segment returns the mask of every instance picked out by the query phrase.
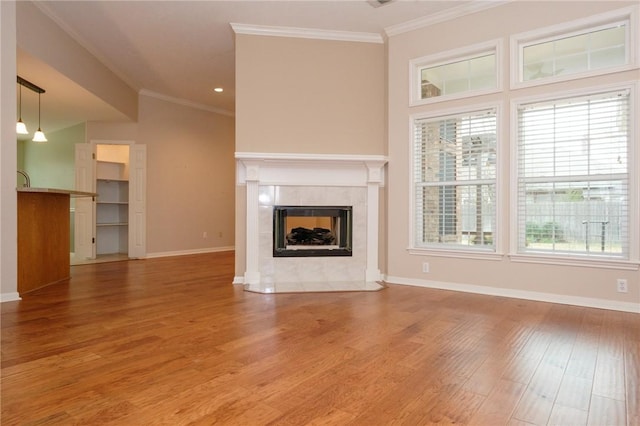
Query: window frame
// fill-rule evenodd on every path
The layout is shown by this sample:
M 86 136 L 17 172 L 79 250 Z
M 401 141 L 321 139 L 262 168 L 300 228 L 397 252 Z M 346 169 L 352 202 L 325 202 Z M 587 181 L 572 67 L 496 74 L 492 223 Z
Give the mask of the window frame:
M 510 139 L 514 141 L 510 159 L 510 180 L 512 184 L 509 192 L 510 200 L 510 259 L 515 262 L 532 263 L 539 263 L 555 265 L 606 268 L 626 270 L 637 270 L 640 263 L 640 182 L 638 142 L 639 126 L 636 118 L 638 113 L 638 101 L 640 97 L 640 85 L 635 81 L 629 81 L 624 83 L 584 87 L 580 89 L 522 97 L 512 98 L 510 107 L 511 119 Z M 629 142 L 627 147 L 628 163 L 628 244 L 629 248 L 628 257 L 619 259 L 609 256 L 600 257 L 595 255 L 575 254 L 563 252 L 556 254 L 548 252 L 520 252 L 519 241 L 520 237 L 519 192 L 518 180 L 520 175 L 519 164 L 519 109 L 521 105 L 530 103 L 559 101 L 564 99 L 590 96 L 602 93 L 628 90 L 630 94 L 629 105 Z
M 563 23 L 526 32 L 510 35 L 510 51 L 512 60 L 510 64 L 510 87 L 514 89 L 537 86 L 559 82 L 632 70 L 638 68 L 638 63 L 640 44 L 638 40 L 638 7 L 633 6 L 578 20 Z M 554 41 L 569 37 L 592 33 L 626 22 L 627 28 L 625 40 L 626 54 L 626 63 L 610 67 L 594 69 L 563 75 L 557 75 L 538 79 L 523 81 L 524 58 L 523 51 L 526 47 L 537 44 Z
M 409 94 L 409 107 L 424 105 L 433 103 L 477 96 L 500 92 L 503 90 L 502 76 L 503 62 L 502 57 L 503 43 L 503 39 L 495 39 L 486 42 L 412 59 L 409 64 L 409 69 L 410 73 L 409 80 L 410 85 Z M 421 75 L 423 69 L 446 65 L 475 58 L 487 54 L 495 54 L 495 87 L 486 89 L 479 89 L 466 91 L 452 94 L 433 97 L 423 99 L 421 96 Z
M 410 170 L 408 174 L 409 187 L 408 236 L 409 245 L 407 249 L 409 254 L 418 255 L 426 255 L 438 257 L 460 258 L 498 261 L 504 258 L 502 233 L 498 224 L 503 222 L 503 209 L 501 205 L 504 191 L 503 182 L 503 176 L 506 170 L 502 158 L 501 130 L 504 122 L 503 117 L 504 109 L 501 102 L 474 104 L 469 106 L 429 112 L 414 113 L 409 116 L 410 142 L 409 158 Z M 494 110 L 496 121 L 496 165 L 495 188 L 495 199 L 494 203 L 496 227 L 493 231 L 493 246 L 489 249 L 482 247 L 466 246 L 454 247 L 448 246 L 438 247 L 437 245 L 422 247 L 416 245 L 415 234 L 418 218 L 416 214 L 416 189 L 414 176 L 415 166 L 415 121 L 422 119 L 445 119 L 453 116 L 483 112 L 488 110 Z

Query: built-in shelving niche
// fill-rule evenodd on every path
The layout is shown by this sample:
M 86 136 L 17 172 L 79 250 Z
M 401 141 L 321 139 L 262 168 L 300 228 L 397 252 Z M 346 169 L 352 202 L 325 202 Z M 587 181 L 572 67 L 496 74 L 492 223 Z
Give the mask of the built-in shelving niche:
M 97 145 L 96 182 L 96 192 L 98 196 L 96 200 L 96 255 L 128 254 L 129 185 L 129 169 L 128 165 L 129 149 L 128 145 Z

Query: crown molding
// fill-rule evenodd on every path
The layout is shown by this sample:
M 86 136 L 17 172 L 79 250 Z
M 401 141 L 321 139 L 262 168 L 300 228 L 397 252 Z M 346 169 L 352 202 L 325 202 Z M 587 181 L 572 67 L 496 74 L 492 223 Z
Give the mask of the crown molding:
M 512 0 L 492 0 L 484 1 L 474 0 L 469 3 L 442 11 L 442 12 L 426 16 L 402 23 L 384 28 L 384 31 L 387 37 L 394 36 L 447 21 L 460 17 L 499 6 L 514 1 Z
M 202 104 L 197 103 L 187 100 L 170 96 L 155 92 L 146 89 L 142 89 L 138 92 L 140 96 L 141 95 L 150 97 L 158 99 L 176 104 L 210 112 L 222 115 L 231 117 L 235 117 L 235 112 L 230 111 L 223 109 L 217 108 Z
M 286 37 L 299 38 L 328 40 L 357 42 L 376 43 L 382 44 L 384 41 L 381 35 L 376 33 L 340 31 L 290 27 L 270 26 L 251 25 L 235 23 L 230 23 L 231 27 L 236 34 L 242 34 L 266 36 Z

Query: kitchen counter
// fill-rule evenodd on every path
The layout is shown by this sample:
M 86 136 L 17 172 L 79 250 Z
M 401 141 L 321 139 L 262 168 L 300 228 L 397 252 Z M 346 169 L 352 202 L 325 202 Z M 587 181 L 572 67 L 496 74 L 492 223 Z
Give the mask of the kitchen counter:
M 70 197 L 93 197 L 98 194 L 88 192 L 51 188 L 17 187 L 18 227 L 18 277 L 17 290 L 21 294 L 70 278 Z
M 97 193 L 87 192 L 81 191 L 52 188 L 25 187 L 20 187 L 16 189 L 18 192 L 41 193 L 62 194 L 66 194 L 72 197 L 93 197 L 97 196 Z

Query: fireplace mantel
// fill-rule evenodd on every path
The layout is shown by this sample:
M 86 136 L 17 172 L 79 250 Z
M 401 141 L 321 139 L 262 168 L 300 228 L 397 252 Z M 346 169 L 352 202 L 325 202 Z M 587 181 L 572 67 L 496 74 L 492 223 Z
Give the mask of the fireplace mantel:
M 286 153 L 257 153 L 237 152 L 235 156 L 237 163 L 237 184 L 246 186 L 246 261 L 244 277 L 234 279 L 235 284 L 244 284 L 246 290 L 267 293 L 292 290 L 294 282 L 299 288 L 311 288 L 315 291 L 333 291 L 337 289 L 376 289 L 381 287 L 374 285 L 382 279 L 378 266 L 379 205 L 379 190 L 384 185 L 386 157 L 375 155 L 298 154 Z M 345 259 L 322 258 L 317 260 L 272 258 L 267 255 L 273 251 L 264 247 L 265 241 L 260 237 L 272 232 L 272 222 L 261 218 L 261 206 L 264 215 L 264 208 L 274 205 L 264 201 L 269 190 L 285 199 L 279 199 L 279 204 L 294 204 L 298 196 L 292 196 L 293 193 L 312 198 L 320 203 L 335 204 L 340 197 L 347 198 L 338 204 L 347 204 L 349 197 L 356 200 L 354 218 L 360 218 L 360 223 L 353 225 L 361 230 L 361 235 L 355 237 L 361 245 L 361 254 L 349 259 L 350 264 L 344 265 Z M 344 270 L 346 277 L 318 274 L 322 277 L 311 285 L 309 276 L 296 276 L 296 267 L 289 262 L 305 262 L 306 269 L 313 268 L 323 271 L 333 268 L 329 262 L 342 262 L 336 270 Z M 284 268 L 288 271 L 286 275 L 276 273 Z M 336 281 L 341 281 L 344 285 L 336 287 Z
M 262 185 L 326 186 L 365 186 L 369 183 L 376 183 L 384 187 L 384 166 L 388 161 L 385 156 L 373 155 L 344 155 L 322 154 L 252 153 L 238 152 L 234 155 L 238 162 L 237 175 L 238 184 L 244 185 L 248 181 L 257 181 Z

